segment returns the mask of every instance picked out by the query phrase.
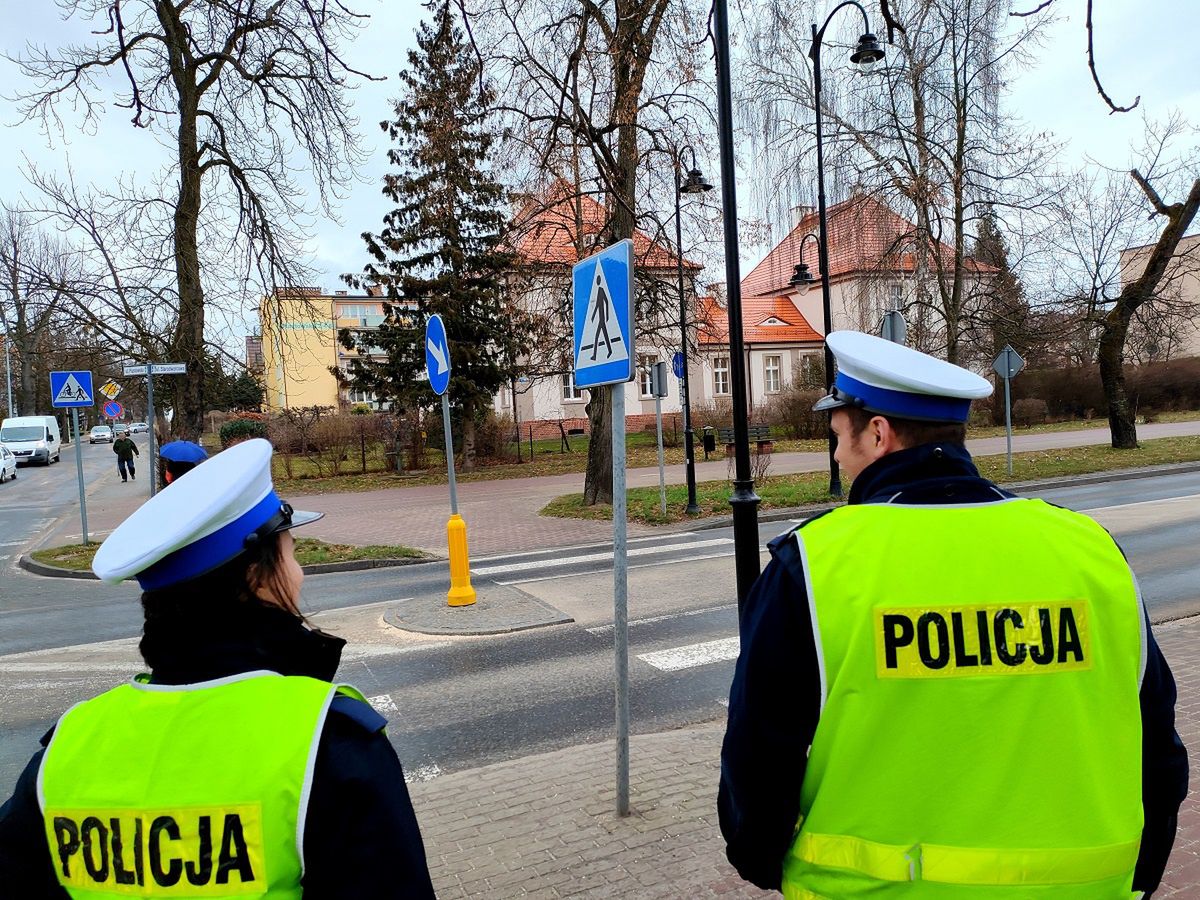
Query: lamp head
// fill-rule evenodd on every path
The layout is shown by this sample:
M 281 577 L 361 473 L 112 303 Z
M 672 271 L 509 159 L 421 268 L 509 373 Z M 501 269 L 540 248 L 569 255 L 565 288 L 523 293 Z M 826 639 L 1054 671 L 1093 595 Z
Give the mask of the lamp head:
M 686 194 L 693 194 L 706 192 L 712 190 L 713 186 L 705 177 L 698 168 L 693 168 L 688 172 L 680 186 L 680 192 Z
M 789 282 L 789 286 L 793 287 L 801 295 L 806 294 L 810 287 L 817 282 L 806 263 L 801 262 L 794 267 L 794 272 Z
M 852 63 L 861 67 L 864 72 L 870 72 L 875 63 L 883 59 L 885 54 L 883 49 L 879 44 L 875 35 L 867 31 L 860 38 L 856 50 L 852 53 L 850 58 Z

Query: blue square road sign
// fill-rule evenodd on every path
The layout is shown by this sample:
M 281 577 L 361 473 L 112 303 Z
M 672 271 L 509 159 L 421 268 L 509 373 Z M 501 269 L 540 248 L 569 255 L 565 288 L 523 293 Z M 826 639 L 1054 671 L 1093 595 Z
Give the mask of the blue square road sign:
M 573 268 L 574 373 L 576 387 L 581 388 L 628 382 L 633 378 L 636 364 L 634 325 L 634 272 L 632 240 L 625 239 L 577 263 Z
M 94 405 L 93 377 L 91 371 L 61 371 L 50 373 L 52 406 L 56 408 L 71 408 L 90 407 Z

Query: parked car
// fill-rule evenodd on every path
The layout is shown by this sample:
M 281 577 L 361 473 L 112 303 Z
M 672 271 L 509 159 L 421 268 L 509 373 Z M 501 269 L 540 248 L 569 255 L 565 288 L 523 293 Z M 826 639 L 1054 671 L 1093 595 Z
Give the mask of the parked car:
M 114 439 L 113 428 L 103 425 L 99 425 L 94 427 L 90 430 L 89 437 L 89 444 L 102 443 L 113 443 Z
M 57 419 L 52 416 L 23 416 L 4 419 L 0 424 L 0 440 L 16 458 L 19 464 L 39 462 L 45 466 L 60 460 L 61 438 Z
M 0 485 L 10 479 L 15 479 L 17 476 L 17 465 L 15 455 L 4 446 L 0 444 Z
M 145 422 L 134 422 L 129 427 L 130 434 L 145 433 L 149 432 L 149 425 Z
M 124 423 L 116 423 L 113 427 L 114 436 L 119 437 L 123 436 L 127 437 L 130 433 L 130 426 Z

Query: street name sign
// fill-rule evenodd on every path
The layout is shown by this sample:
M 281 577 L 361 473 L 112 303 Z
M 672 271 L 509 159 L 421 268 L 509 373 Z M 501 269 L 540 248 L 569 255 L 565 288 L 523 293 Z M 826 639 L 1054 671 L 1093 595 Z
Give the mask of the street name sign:
M 186 374 L 186 363 L 159 363 L 148 365 L 124 365 L 123 374 L 127 376 L 163 375 Z
M 583 388 L 629 382 L 634 376 L 635 367 L 634 338 L 634 272 L 632 239 L 625 239 L 577 263 L 573 268 L 574 371 L 576 387 Z
M 426 368 L 430 384 L 436 394 L 443 395 L 447 390 L 450 378 L 451 367 L 447 336 L 443 320 L 439 314 L 433 314 L 427 324 L 425 345 L 426 351 Z
M 89 407 L 94 405 L 93 379 L 91 371 L 62 371 L 50 373 L 52 406 L 58 408 L 72 408 Z

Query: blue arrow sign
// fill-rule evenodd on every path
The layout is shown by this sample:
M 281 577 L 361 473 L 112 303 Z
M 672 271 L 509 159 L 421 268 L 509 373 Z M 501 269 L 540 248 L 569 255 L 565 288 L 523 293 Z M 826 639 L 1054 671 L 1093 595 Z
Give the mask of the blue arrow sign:
M 426 367 L 430 385 L 437 395 L 446 393 L 450 378 L 450 357 L 445 327 L 440 315 L 433 314 L 427 324 L 425 348 L 426 348 Z
M 684 373 L 684 360 L 682 352 L 676 352 L 673 356 L 673 371 L 677 379 L 678 378 L 682 378 Z
M 636 359 L 634 348 L 634 272 L 632 240 L 625 239 L 576 264 L 573 269 L 574 371 L 576 386 L 580 388 L 627 382 L 633 378 Z
M 90 407 L 94 405 L 93 379 L 91 371 L 60 371 L 50 373 L 50 379 L 52 406 L 58 408 L 69 408 Z

